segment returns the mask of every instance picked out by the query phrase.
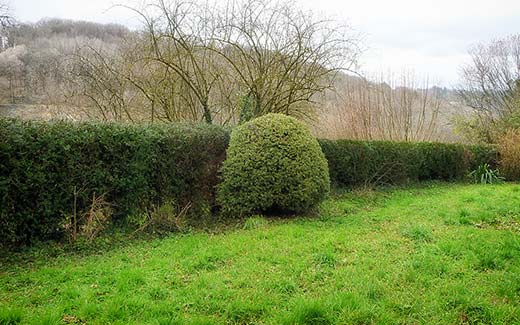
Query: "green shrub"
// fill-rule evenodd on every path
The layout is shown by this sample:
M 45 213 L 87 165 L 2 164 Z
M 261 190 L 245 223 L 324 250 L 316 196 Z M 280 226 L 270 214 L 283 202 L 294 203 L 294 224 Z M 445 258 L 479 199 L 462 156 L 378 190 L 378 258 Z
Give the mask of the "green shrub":
M 489 164 L 485 163 L 480 165 L 474 170 L 470 172 L 469 176 L 474 179 L 475 183 L 486 184 L 495 184 L 503 182 L 504 178 L 500 176 L 498 169 L 493 170 Z
M 329 165 L 330 176 L 333 183 L 340 186 L 347 186 L 360 185 L 370 183 L 398 183 L 407 181 L 410 176 L 410 170 L 416 166 L 415 163 L 416 158 L 412 157 L 413 152 L 411 152 L 410 147 L 407 143 L 403 143 L 384 141 L 366 141 L 344 140 L 320 140 L 320 143 Z
M 73 213 L 75 200 L 78 213 L 88 210 L 93 196 L 103 195 L 112 208 L 115 222 L 121 221 L 126 216 L 172 199 L 181 204 L 198 200 L 209 202 L 213 200 L 218 171 L 228 143 L 228 133 L 219 127 L 202 125 L 131 125 L 115 123 L 26 122 L 2 119 L 0 123 L 0 244 L 28 243 L 36 239 L 62 238 L 65 225 Z
M 499 158 L 500 154 L 497 146 L 491 145 L 468 145 L 466 147 L 467 161 L 469 166 L 469 170 L 474 170 L 480 166 L 484 164 L 488 164 L 492 168 L 497 168 L 499 165 Z
M 466 154 L 466 150 L 464 146 L 459 144 L 450 144 L 423 142 L 421 143 L 410 144 L 415 148 L 411 149 L 415 151 L 415 160 L 419 165 L 417 179 L 420 180 L 439 180 L 450 181 L 463 178 L 467 173 L 468 168 Z
M 329 190 L 329 177 L 327 163 L 318 143 L 304 124 L 291 117 L 278 114 L 269 114 L 239 126 L 232 132 L 230 143 L 222 170 L 222 182 L 219 187 L 218 200 L 226 214 L 235 216 L 277 210 L 284 212 L 303 212 L 317 205 L 327 194 Z
M 497 153 L 495 148 L 490 146 L 465 146 L 457 144 L 430 143 L 426 142 L 420 143 L 379 141 L 335 140 L 320 140 L 320 144 L 328 161 L 331 181 L 338 186 L 353 186 L 371 184 L 399 184 L 412 181 L 427 180 L 441 180 L 448 181 L 460 179 L 466 176 L 470 169 L 483 163 L 488 163 L 493 166 L 497 164 Z

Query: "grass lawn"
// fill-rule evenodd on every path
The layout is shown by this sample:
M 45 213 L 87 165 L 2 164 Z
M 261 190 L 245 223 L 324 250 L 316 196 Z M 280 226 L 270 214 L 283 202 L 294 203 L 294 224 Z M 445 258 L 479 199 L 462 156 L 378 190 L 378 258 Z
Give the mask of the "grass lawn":
M 233 229 L 215 234 L 196 232 L 151 240 L 133 240 L 122 246 L 88 254 L 62 253 L 54 256 L 44 249 L 27 253 L 22 259 L 3 261 L 0 270 L 0 324 L 14 322 L 43 324 L 72 323 L 102 324 L 107 323 L 180 324 L 247 323 L 287 324 L 370 323 L 392 324 L 485 323 L 510 324 L 520 322 L 520 184 L 492 185 L 430 184 L 413 188 L 337 194 L 324 203 L 319 217 L 271 220 L 252 218 Z

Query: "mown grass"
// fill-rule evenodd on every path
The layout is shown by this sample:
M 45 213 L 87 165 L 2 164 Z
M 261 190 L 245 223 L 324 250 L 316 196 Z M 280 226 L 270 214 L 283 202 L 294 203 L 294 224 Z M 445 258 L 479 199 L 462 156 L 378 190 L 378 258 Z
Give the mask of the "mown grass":
M 134 240 L 125 245 L 93 254 L 48 256 L 43 252 L 2 263 L 0 273 L 0 324 L 19 322 L 41 324 L 71 323 L 124 324 L 131 323 L 162 324 L 265 323 L 270 324 L 423 323 L 427 324 L 484 323 L 510 324 L 520 322 L 520 184 L 474 185 L 433 184 L 416 188 L 343 193 L 335 196 L 324 203 L 319 217 L 291 219 L 268 219 L 257 217 L 246 221 L 241 228 L 216 234 L 197 232 L 144 241 Z

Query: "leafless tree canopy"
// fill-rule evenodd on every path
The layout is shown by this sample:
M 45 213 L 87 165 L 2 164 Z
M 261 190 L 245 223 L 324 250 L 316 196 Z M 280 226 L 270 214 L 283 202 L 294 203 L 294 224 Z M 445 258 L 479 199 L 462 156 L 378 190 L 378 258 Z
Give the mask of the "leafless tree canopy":
M 488 44 L 479 44 L 470 49 L 471 63 L 465 66 L 462 74 L 465 85 L 460 92 L 468 105 L 480 111 L 487 111 L 500 116 L 509 113 L 513 108 L 511 99 L 513 98 L 518 90 L 520 79 L 520 35 L 515 35 L 502 39 L 493 41 Z
M 518 100 L 520 96 L 520 35 L 514 35 L 487 43 L 478 44 L 470 49 L 471 62 L 462 69 L 462 78 L 464 83 L 459 90 L 459 94 L 466 104 L 475 110 L 477 124 L 484 128 L 492 128 L 497 122 L 506 118 L 515 112 L 518 108 Z M 491 130 L 483 130 L 490 142 L 492 137 Z
M 162 118 L 169 120 L 184 119 L 199 119 L 210 123 L 217 122 L 223 124 L 257 116 L 270 112 L 277 112 L 308 118 L 312 113 L 318 95 L 332 86 L 336 72 L 353 67 L 360 52 L 359 42 L 349 29 L 332 21 L 317 19 L 288 2 L 261 0 L 232 1 L 212 6 L 207 3 L 157 0 L 140 8 L 130 8 L 142 18 L 143 28 L 139 33 L 138 42 L 132 52 L 133 56 L 121 55 L 124 65 L 130 68 L 119 77 L 128 81 L 130 87 L 127 92 L 138 91 L 147 102 L 145 107 L 154 113 L 144 114 L 153 119 Z M 147 67 L 139 76 L 135 67 Z
M 379 77 L 374 79 L 349 77 L 337 84 L 319 121 L 316 132 L 320 136 L 328 138 L 344 138 L 366 140 L 424 141 L 438 140 L 442 138 L 439 127 L 438 115 L 444 102 L 438 91 L 430 87 L 427 80 L 420 83 L 412 73 L 404 73 L 398 76 L 392 75 Z
M 335 75 L 338 71 L 352 69 L 360 52 L 358 40 L 353 37 L 344 26 L 339 26 L 331 21 L 317 19 L 310 14 L 297 9 L 290 3 L 253 0 L 241 3 L 231 3 L 218 17 L 218 28 L 215 38 L 217 45 L 214 50 L 228 63 L 233 73 L 235 84 L 240 85 L 243 95 L 252 102 L 251 115 L 256 116 L 268 112 L 277 112 L 292 115 L 305 115 L 309 113 L 308 107 L 313 105 L 315 96 L 332 87 Z

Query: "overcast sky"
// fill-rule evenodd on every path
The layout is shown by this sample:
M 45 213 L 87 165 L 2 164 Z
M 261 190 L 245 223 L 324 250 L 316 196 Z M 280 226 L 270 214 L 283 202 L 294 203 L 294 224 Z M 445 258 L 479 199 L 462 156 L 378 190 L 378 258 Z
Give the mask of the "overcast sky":
M 461 65 L 468 60 L 467 51 L 470 45 L 515 33 L 520 33 L 520 0 L 351 0 L 295 0 L 303 7 L 349 23 L 358 33 L 363 33 L 367 50 L 361 59 L 361 70 L 371 73 L 413 71 L 420 77 L 427 77 L 437 84 L 445 86 L 455 86 L 458 82 L 458 74 Z M 34 22 L 44 18 L 55 17 L 95 21 L 104 23 L 113 22 L 135 27 L 136 21 L 131 13 L 120 9 L 107 10 L 115 3 L 136 3 L 127 0 L 8 0 L 14 14 L 20 21 Z

